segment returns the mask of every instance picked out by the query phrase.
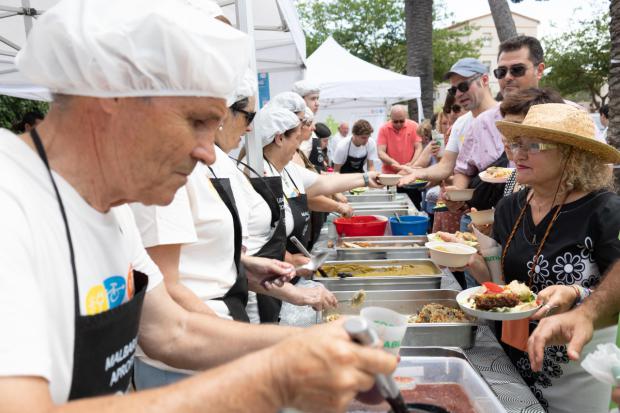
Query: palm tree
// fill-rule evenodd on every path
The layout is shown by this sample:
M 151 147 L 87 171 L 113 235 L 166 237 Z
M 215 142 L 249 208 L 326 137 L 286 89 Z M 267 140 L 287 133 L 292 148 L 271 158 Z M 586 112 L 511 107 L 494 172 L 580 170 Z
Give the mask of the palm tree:
M 489 5 L 493 19 L 498 35 L 500 42 L 502 42 L 517 35 L 516 27 L 507 0 L 488 0 Z
M 432 41 L 432 30 L 433 0 L 405 0 L 405 7 L 406 31 L 407 55 L 407 74 L 411 76 L 418 76 L 421 82 L 422 100 L 424 118 L 431 118 L 433 111 L 433 64 Z M 412 119 L 417 119 L 418 110 L 416 105 L 410 103 L 410 113 Z
M 620 149 L 620 0 L 611 0 L 610 7 L 610 14 L 611 20 L 609 28 L 611 39 L 611 49 L 610 54 L 611 60 L 610 71 L 608 79 L 609 87 L 609 114 L 610 116 L 607 137 L 610 144 Z M 620 183 L 620 170 L 615 169 L 616 183 Z

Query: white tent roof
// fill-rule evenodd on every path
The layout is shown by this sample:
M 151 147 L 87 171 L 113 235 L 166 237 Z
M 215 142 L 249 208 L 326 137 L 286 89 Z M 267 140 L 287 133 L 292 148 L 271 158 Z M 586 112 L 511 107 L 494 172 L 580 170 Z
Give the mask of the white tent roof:
M 217 0 L 226 15 L 236 27 L 243 27 L 242 19 L 250 14 L 250 21 L 254 21 L 254 32 L 249 34 L 254 36 L 256 48 L 256 67 L 258 72 L 302 71 L 305 66 L 305 38 L 292 0 Z M 46 89 L 26 82 L 14 66 L 13 59 L 17 52 L 26 41 L 26 34 L 32 24 L 36 24 L 36 17 L 59 1 L 57 0 L 0 0 L 0 94 L 30 99 L 50 100 L 50 96 Z M 250 4 L 253 10 L 243 10 Z
M 307 60 L 307 70 L 305 78 L 321 85 L 320 102 L 322 108 L 358 106 L 386 106 L 401 101 L 416 99 L 421 97 L 420 81 L 418 77 L 413 77 L 400 74 L 376 66 L 352 55 L 336 42 L 333 38 L 329 37 Z

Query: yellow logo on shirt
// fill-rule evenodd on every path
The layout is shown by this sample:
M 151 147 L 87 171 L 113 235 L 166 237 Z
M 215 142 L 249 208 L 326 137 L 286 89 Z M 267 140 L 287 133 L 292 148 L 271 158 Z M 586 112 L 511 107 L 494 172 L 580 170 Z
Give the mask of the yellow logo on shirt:
M 86 296 L 86 315 L 94 315 L 109 310 L 108 295 L 106 290 L 103 285 L 96 285 L 89 290 Z

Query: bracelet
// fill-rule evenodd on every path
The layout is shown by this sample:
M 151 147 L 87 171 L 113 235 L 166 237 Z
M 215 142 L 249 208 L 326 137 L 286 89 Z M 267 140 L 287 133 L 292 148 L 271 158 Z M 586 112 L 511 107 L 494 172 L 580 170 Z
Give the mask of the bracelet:
M 581 292 L 578 286 L 574 284 L 570 285 L 570 287 L 574 290 L 576 295 L 572 306 L 570 307 L 573 308 L 579 304 L 580 302 Z
M 370 182 L 369 180 L 369 176 L 367 172 L 364 172 L 363 175 L 364 182 L 364 186 L 368 187 Z
M 571 287 L 573 287 L 577 293 L 577 297 L 575 303 L 573 307 L 576 306 L 580 305 L 584 300 L 592 294 L 592 290 L 588 288 L 578 285 L 571 285 Z

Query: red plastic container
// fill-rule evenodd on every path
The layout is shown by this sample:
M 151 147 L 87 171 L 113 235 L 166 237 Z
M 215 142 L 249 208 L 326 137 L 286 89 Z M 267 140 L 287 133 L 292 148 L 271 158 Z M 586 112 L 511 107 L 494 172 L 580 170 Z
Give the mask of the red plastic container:
M 341 217 L 334 220 L 334 222 L 338 235 L 343 236 L 380 236 L 384 235 L 387 222 L 387 218 L 379 216 L 369 215 L 371 216 L 355 216 L 348 218 Z

